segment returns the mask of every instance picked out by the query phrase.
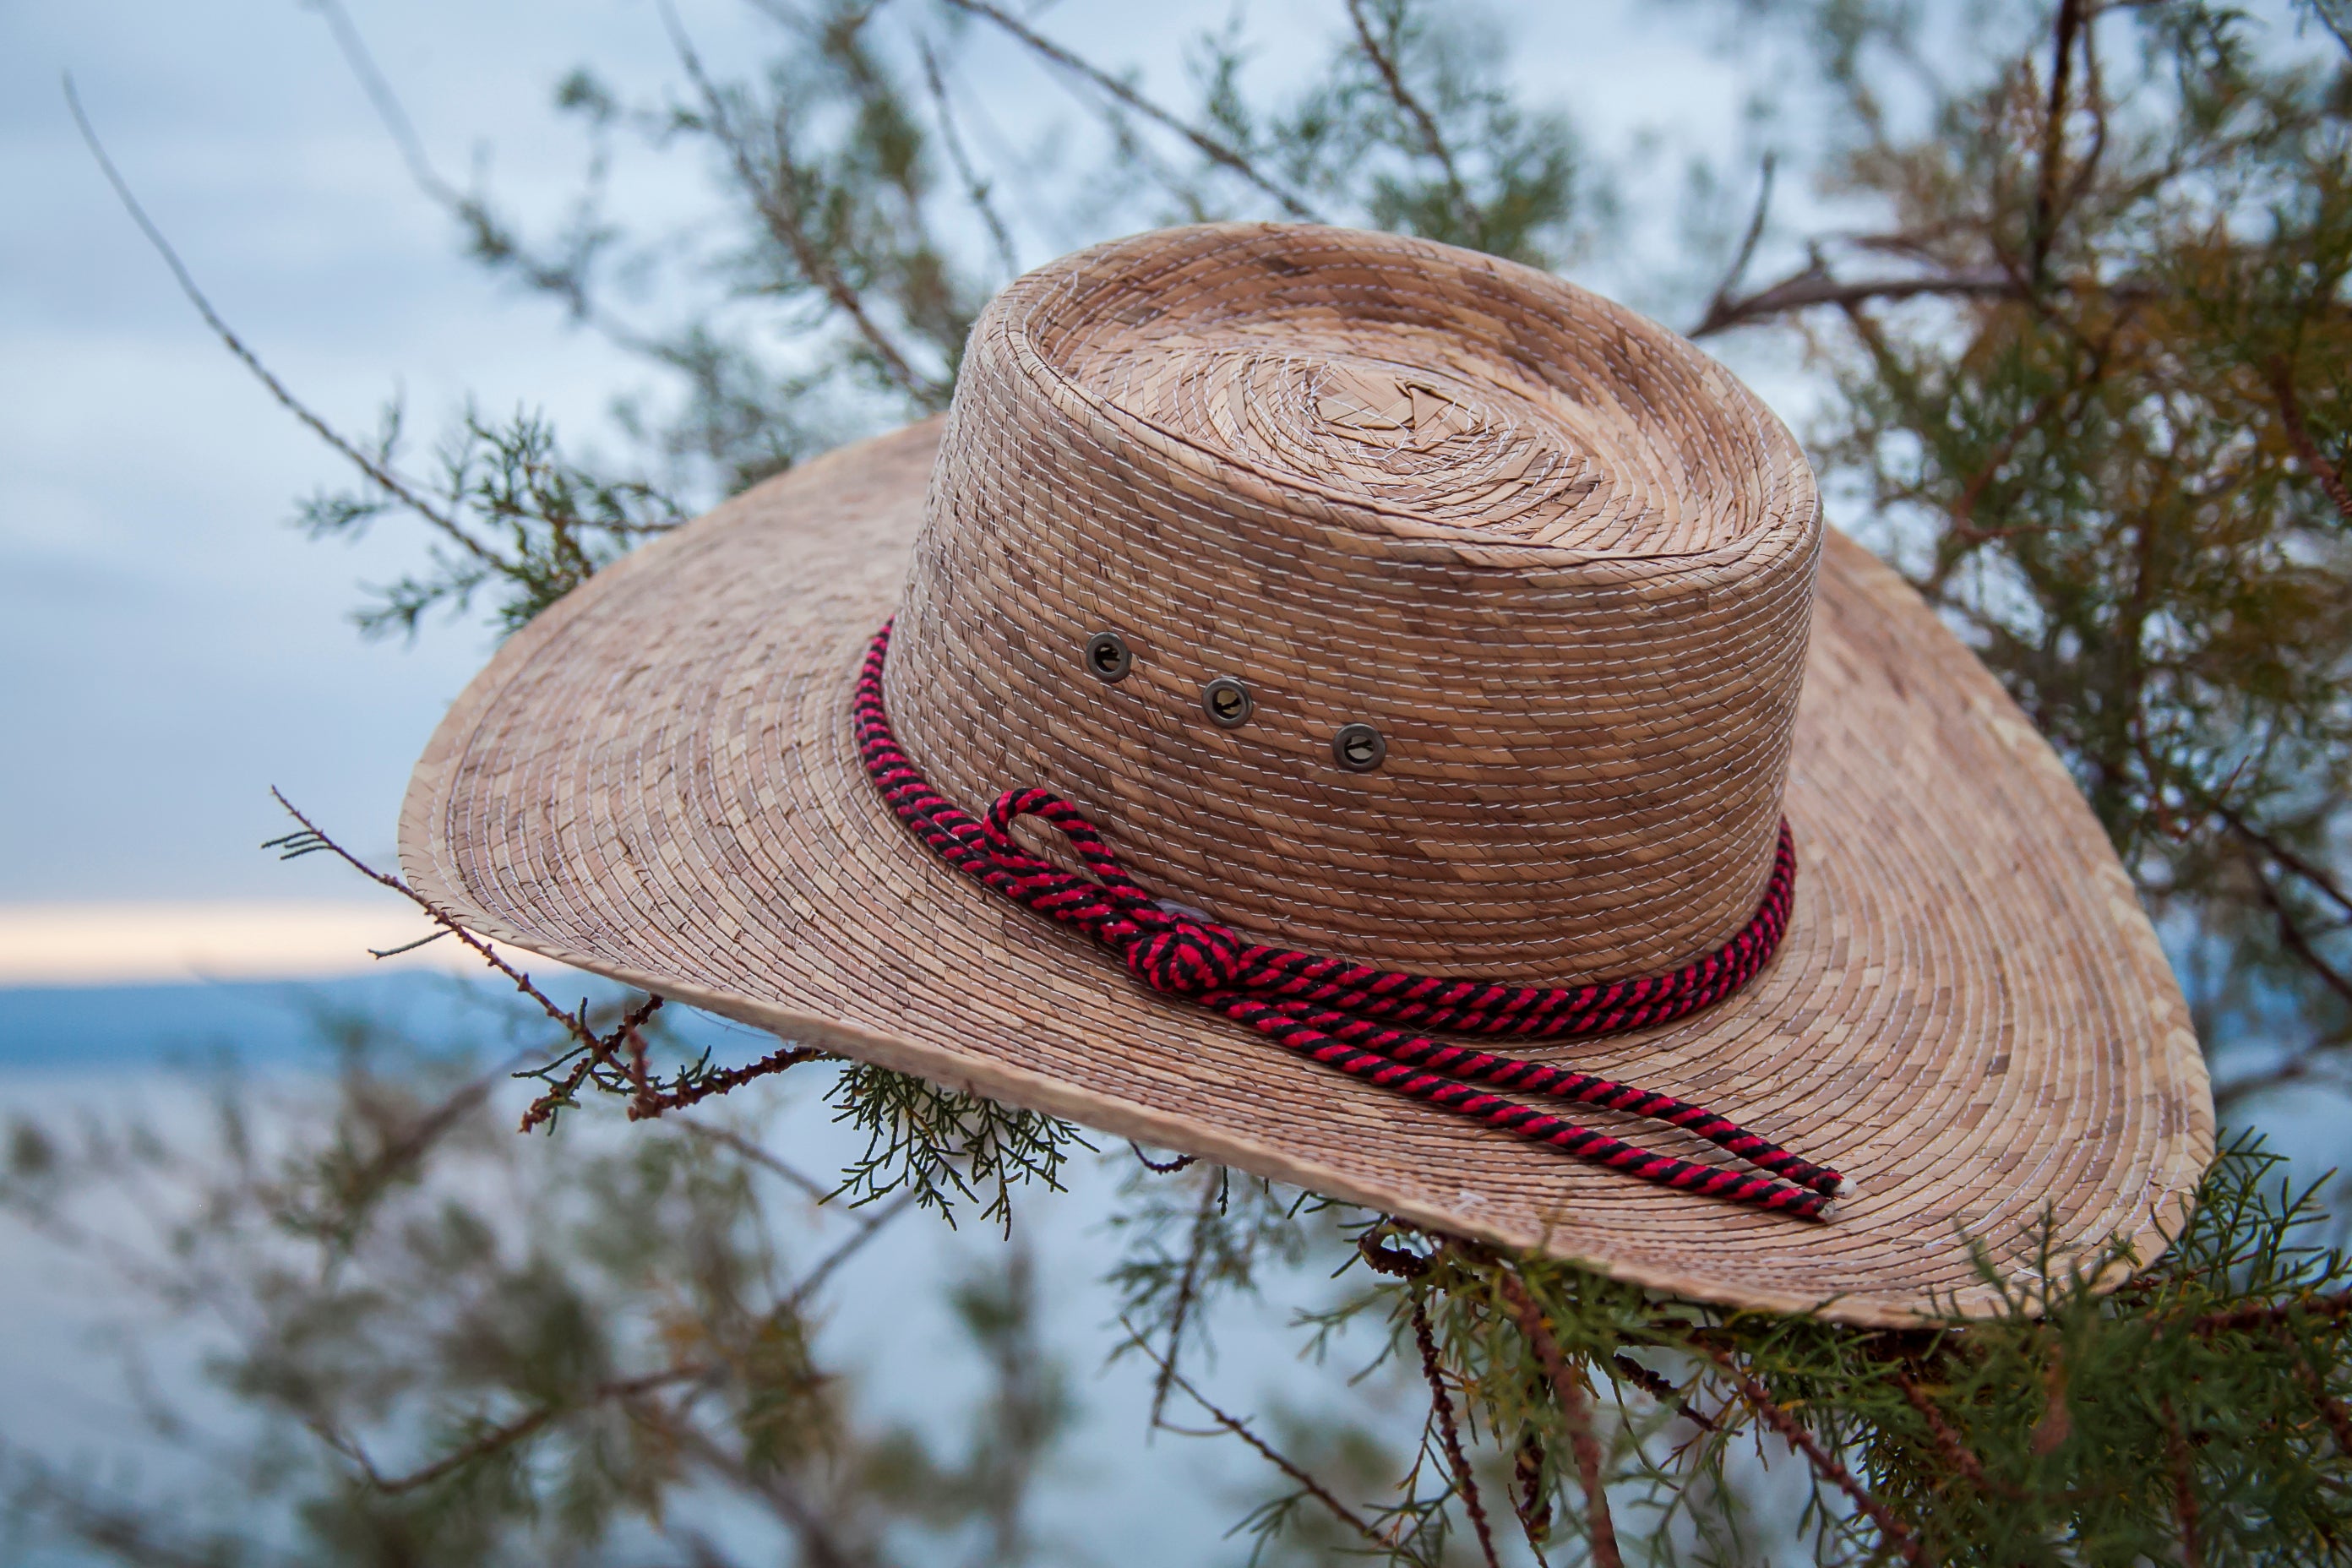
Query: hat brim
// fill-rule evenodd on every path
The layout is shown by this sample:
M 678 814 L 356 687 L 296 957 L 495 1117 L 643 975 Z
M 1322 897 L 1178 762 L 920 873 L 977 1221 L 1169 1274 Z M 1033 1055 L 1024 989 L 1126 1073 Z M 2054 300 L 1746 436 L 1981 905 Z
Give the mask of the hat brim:
M 1220 1016 L 1147 992 L 1097 948 L 948 869 L 888 816 L 865 774 L 849 733 L 849 692 L 868 640 L 898 598 L 940 432 L 930 421 L 838 451 L 767 482 L 605 570 L 514 636 L 452 707 L 418 765 L 402 813 L 401 859 L 415 887 L 484 935 L 804 1042 L 1470 1236 L 1557 1255 L 1652 1289 L 1728 1305 L 1888 1325 L 2000 1309 L 1979 1258 L 2010 1285 L 2038 1283 L 2045 1215 L 2060 1263 L 2126 1241 L 2145 1263 L 2177 1232 L 2215 1143 L 2210 1087 L 2179 991 L 2129 882 L 2060 762 L 1987 673 L 1906 585 L 1852 541 L 1829 533 L 1786 804 L 1801 861 L 1792 928 L 1769 970 L 1731 1000 L 1673 1027 L 1526 1047 L 1524 1053 L 1700 1101 L 1852 1179 L 1832 1221 L 1813 1225 L 1653 1187 L 1317 1068 Z M 1648 1146 L 1702 1160 L 1716 1151 L 1654 1124 L 1570 1111 Z

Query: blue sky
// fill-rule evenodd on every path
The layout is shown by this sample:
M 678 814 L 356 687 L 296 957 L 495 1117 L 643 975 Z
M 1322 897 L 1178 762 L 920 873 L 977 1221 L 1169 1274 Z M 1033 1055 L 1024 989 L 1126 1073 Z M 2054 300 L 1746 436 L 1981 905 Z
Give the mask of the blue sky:
M 635 364 L 459 258 L 448 223 L 413 186 L 317 15 L 291 0 L 181 7 L 139 0 L 0 9 L 0 916 L 68 903 L 315 900 L 359 891 L 320 860 L 282 868 L 254 847 L 280 827 L 267 789 L 278 784 L 362 852 L 389 861 L 394 815 L 410 764 L 441 711 L 490 647 L 474 625 L 435 628 L 413 646 L 362 643 L 346 621 L 359 582 L 395 576 L 416 545 L 396 531 L 354 547 L 305 543 L 287 524 L 296 495 L 343 479 L 336 459 L 282 412 L 208 334 L 120 208 L 74 133 L 59 85 L 68 71 L 119 165 L 221 310 L 280 375 L 339 425 L 364 430 L 395 390 L 428 435 L 470 394 L 488 408 L 543 407 L 573 441 L 610 441 L 609 400 L 646 380 Z M 355 0 L 351 9 L 438 164 L 457 175 L 484 158 L 495 190 L 524 211 L 551 215 L 573 190 L 583 148 L 548 105 L 551 84 L 581 62 L 645 95 L 676 80 L 652 0 L 516 0 L 496 5 Z M 1738 110 L 1738 75 L 1680 7 L 1649 20 L 1618 5 L 1497 6 L 1513 33 L 1512 64 L 1541 99 L 1580 79 L 1572 109 L 1597 140 L 1617 145 L 1669 125 L 1698 138 L 1729 132 Z M 1225 15 L 1223 0 L 1145 8 L 1069 2 L 1045 24 L 1105 59 L 1137 61 L 1171 89 L 1182 37 Z M 707 210 L 698 171 L 679 160 L 624 164 L 619 192 L 648 226 Z M 681 8 L 718 69 L 751 65 L 772 35 L 737 0 L 694 0 Z M 1254 12 L 1276 69 L 1333 29 L 1338 5 L 1281 0 Z M 998 100 L 1016 134 L 1044 134 L 1067 102 L 1015 87 Z M 963 68 L 986 90 L 1021 68 L 1000 45 L 976 42 Z

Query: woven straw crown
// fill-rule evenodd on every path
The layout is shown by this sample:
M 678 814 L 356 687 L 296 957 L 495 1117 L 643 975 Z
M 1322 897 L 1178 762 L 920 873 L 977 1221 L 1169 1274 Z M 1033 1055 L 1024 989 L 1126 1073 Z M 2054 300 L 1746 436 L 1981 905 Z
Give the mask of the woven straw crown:
M 1745 389 L 1679 338 L 1594 295 L 1513 263 L 1391 236 L 1234 226 L 1188 229 L 1097 248 L 1026 276 L 993 300 L 972 334 L 929 496 L 888 672 L 889 703 L 907 749 L 947 795 L 979 806 L 1010 785 L 1044 784 L 1076 803 L 1146 885 L 1269 940 L 1432 973 L 1551 984 L 1670 969 L 1718 944 L 1752 914 L 1771 864 L 1806 651 L 1822 523 L 1814 482 L 1787 429 Z M 1378 731 L 1386 756 L 1370 772 L 1342 766 L 1333 739 L 1350 723 Z M 1222 677 L 1247 689 L 1247 721 L 1228 729 L 1204 710 L 1203 689 Z M 1088 670 L 1087 639 L 1107 630 L 1121 638 L 1132 666 L 1116 683 Z
M 961 366 L 952 415 L 844 448 L 770 480 L 604 570 L 512 637 L 452 709 L 418 765 L 403 815 L 402 859 L 418 889 L 471 929 L 774 1033 L 1465 1235 L 1549 1252 L 1678 1295 L 1874 1324 L 2007 1310 L 2050 1269 L 2088 1267 L 2118 1242 L 2145 1263 L 2177 1233 L 2215 1142 L 2211 1098 L 2184 1002 L 2124 870 L 2059 758 L 1916 592 L 1821 518 L 1815 488 L 1788 432 L 1727 374 L 1674 334 L 1552 278 L 1436 244 L 1286 224 L 1166 230 L 1082 252 L 1013 284 L 984 312 Z M 1372 1017 L 1317 1018 L 1332 995 L 1356 1009 L 1600 979 L 1597 1035 L 1519 1032 L 1575 991 L 1474 1002 L 1412 1041 Z M 1826 1225 L 1716 1180 L 1777 1166 L 1753 1139 L 1848 1176 Z M 1612 1011 L 1668 972 L 1709 976 L 1685 1012 Z M 1483 1079 L 1465 1083 L 1465 1043 L 1497 1023 Z M 1783 814 L 1794 841 L 1794 895 L 1773 857 Z M 1580 1075 L 1637 1089 L 1579 1099 Z

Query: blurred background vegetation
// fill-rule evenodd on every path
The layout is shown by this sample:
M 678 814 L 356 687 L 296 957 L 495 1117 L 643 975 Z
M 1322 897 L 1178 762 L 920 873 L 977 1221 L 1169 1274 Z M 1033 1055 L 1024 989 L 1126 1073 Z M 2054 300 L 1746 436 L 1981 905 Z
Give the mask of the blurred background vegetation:
M 205 1118 L 17 1121 L 0 1205 L 59 1254 L 103 1270 L 143 1328 L 119 1340 L 135 1408 L 193 1466 L 152 1477 L 88 1461 L 12 1420 L 0 1475 L 25 1552 L 138 1563 L 1009 1563 L 1106 1556 L 1087 1495 L 1216 1525 L 1159 1534 L 1170 1560 L 1634 1561 L 2326 1562 L 2352 1555 L 2352 1366 L 2333 1190 L 2302 1195 L 2250 1144 L 2217 1166 L 2196 1231 L 2137 1284 L 2103 1301 L 2075 1289 L 1961 1334 L 1874 1334 L 1696 1310 L 1141 1150 L 600 989 L 580 1005 L 471 993 L 421 1030 L 367 1016 L 320 1020 L 341 1055 L 331 1084 L 222 1076 Z M 349 13 L 317 0 L 361 97 L 469 257 L 644 365 L 593 458 L 539 415 L 463 407 L 344 430 L 274 374 L 148 227 L 224 343 L 351 464 L 352 482 L 299 505 L 312 537 L 415 529 L 431 554 L 355 608 L 362 634 L 430 638 L 454 623 L 513 627 L 641 540 L 810 455 L 946 405 L 966 329 L 994 287 L 1075 245 L 1155 224 L 1253 216 L 1402 229 L 1569 272 L 1657 313 L 1759 377 L 1806 435 L 1838 521 L 1887 557 L 1946 615 L 2060 750 L 2136 879 L 2182 973 L 2230 1124 L 2352 1084 L 2352 891 L 2343 816 L 2352 751 L 2352 12 L 2332 0 L 2242 10 L 2209 4 L 1679 0 L 1671 17 L 1741 58 L 1754 86 L 1736 140 L 1675 166 L 1654 150 L 1601 157 L 1571 79 L 1530 95 L 1509 70 L 1516 7 L 1331 0 L 1305 23 L 1211 11 L 1177 74 L 1066 47 L 1055 8 L 961 0 L 756 5 L 771 39 L 762 58 L 707 59 L 670 10 L 671 87 L 640 101 L 584 64 L 551 89 L 582 145 L 582 185 L 560 223 L 526 222 L 494 183 L 440 168 Z M 1238 1467 L 1186 1491 L 1090 1479 L 1071 1439 L 1106 1351 L 1156 1443 L 1118 1462 L 1177 1477 L 1178 1435 L 1213 1437 Z M 824 1348 L 894 1285 L 855 1268 L 870 1247 L 920 1258 L 953 1233 L 961 1265 L 930 1331 L 841 1361 Z M 621 155 L 652 158 L 711 195 L 711 220 L 646 228 L 604 194 Z M 1269 1406 L 1217 1387 L 1219 1340 L 1297 1346 L 1316 1396 Z M 1076 1199 L 1087 1228 L 1041 1281 L 1030 1215 Z M 166 1332 L 197 1345 L 204 1416 L 148 1367 Z M 1006 136 L 1008 95 L 1054 92 L 1066 117 L 1034 146 Z M 1025 75 L 965 71 L 976 38 L 1016 45 Z M 906 1418 L 868 1397 L 893 1375 L 925 1391 Z M 340 852 L 304 821 L 282 852 Z M 1094 1332 L 1048 1330 L 1075 1300 Z

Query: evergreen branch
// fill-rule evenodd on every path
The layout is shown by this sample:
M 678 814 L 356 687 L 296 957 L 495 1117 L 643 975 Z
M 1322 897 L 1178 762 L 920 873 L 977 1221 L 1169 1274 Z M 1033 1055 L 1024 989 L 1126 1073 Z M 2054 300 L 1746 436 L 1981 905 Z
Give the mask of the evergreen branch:
M 1329 221 L 1297 195 L 1265 174 L 1239 151 L 1149 100 L 1129 86 L 1074 53 L 1052 42 L 989 0 L 945 0 L 946 4 L 990 21 L 1041 57 L 1082 78 L 1121 104 L 1178 135 L 1213 163 L 1228 169 L 1277 202 L 1290 216 L 1305 221 L 1321 223 Z
M 106 151 L 84 110 L 69 76 L 64 80 L 64 93 L 72 117 L 84 142 L 129 216 L 171 272 L 181 289 L 215 336 L 278 403 L 382 490 L 394 498 L 478 561 L 500 571 L 511 573 L 512 565 L 472 536 L 454 517 L 430 503 L 382 463 L 370 457 L 302 402 L 262 362 L 219 314 L 160 228 L 152 222 Z
M 1375 37 L 1362 0 L 1346 0 L 1349 15 L 1361 50 L 1373 65 L 1394 105 L 1410 119 L 1419 134 L 1425 151 L 1440 166 L 1445 177 L 1455 222 L 1465 235 L 1475 230 L 1475 212 L 1454 156 L 1432 114 L 1403 80 L 1395 57 Z
M 671 0 L 661 0 L 660 12 L 677 58 L 703 101 L 712 134 L 728 155 L 744 195 L 751 199 L 772 237 L 783 246 L 801 272 L 849 321 L 877 357 L 886 374 L 901 391 L 930 406 L 943 402 L 948 388 L 916 372 L 893 339 L 873 317 L 860 293 L 824 254 L 799 212 L 801 174 L 787 147 L 778 148 L 776 184 L 786 187 L 781 195 L 754 165 L 749 142 L 733 124 L 723 95 L 708 73 Z
M 1533 1350 L 1558 1402 L 1566 1425 L 1584 1500 L 1589 1545 L 1596 1568 L 1623 1568 L 1608 1500 L 1601 1448 L 1594 1430 L 1590 1399 L 1580 1379 L 1569 1368 L 1542 1313 L 1519 1278 L 1507 1265 L 1498 1263 L 1494 1269 L 1495 1287 L 1505 1307 Z
M 1817 1475 L 1832 1483 L 1871 1520 L 1884 1540 L 1916 1568 L 1924 1568 L 1929 1560 L 1924 1545 L 1913 1531 L 1853 1476 L 1843 1464 L 1824 1449 L 1814 1435 L 1769 1395 L 1759 1381 L 1738 1367 L 1722 1351 L 1702 1345 L 1699 1352 L 1708 1357 L 1750 1407 L 1779 1436 L 1803 1457 Z
M 1471 1518 L 1487 1568 L 1499 1568 L 1489 1524 L 1473 1470 L 1464 1454 L 1451 1399 L 1445 1389 L 1436 1347 L 1423 1300 L 1417 1292 L 1411 1296 L 1411 1321 L 1424 1378 L 1431 1391 L 1433 1415 L 1438 1426 L 1447 1463 Z
M 1892 1375 L 1894 1385 L 1923 1420 L 1939 1454 L 1962 1478 L 1978 1489 L 2012 1498 L 2017 1496 L 2016 1489 L 1993 1483 L 1977 1456 L 1934 1403 L 1909 1375 L 1899 1371 Z

